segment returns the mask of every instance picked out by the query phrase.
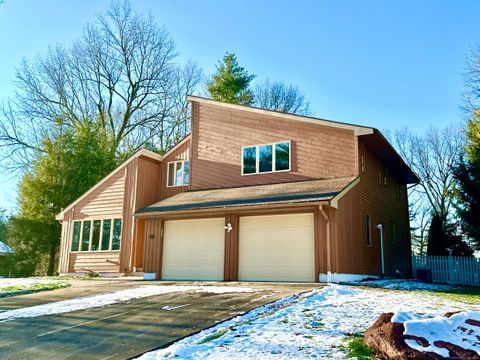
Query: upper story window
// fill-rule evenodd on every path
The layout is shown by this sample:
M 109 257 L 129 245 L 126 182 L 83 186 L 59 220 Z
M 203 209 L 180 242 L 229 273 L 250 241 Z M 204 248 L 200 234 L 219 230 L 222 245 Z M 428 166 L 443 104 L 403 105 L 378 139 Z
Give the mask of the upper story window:
M 190 160 L 182 160 L 180 161 L 168 162 L 167 173 L 167 186 L 169 187 L 189 185 Z
M 285 141 L 274 143 L 242 147 L 242 175 L 257 174 L 284 171 L 290 171 L 291 156 L 290 153 L 291 141 Z

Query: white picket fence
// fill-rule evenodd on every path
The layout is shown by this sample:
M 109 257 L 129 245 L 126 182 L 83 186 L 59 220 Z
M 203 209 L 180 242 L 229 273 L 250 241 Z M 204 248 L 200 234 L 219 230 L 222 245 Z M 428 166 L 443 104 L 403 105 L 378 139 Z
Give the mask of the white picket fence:
M 427 269 L 431 271 L 433 282 L 447 283 L 456 285 L 473 286 L 480 286 L 480 259 L 467 257 L 447 256 L 412 256 L 412 264 L 413 276 L 416 277 L 417 273 L 416 269 Z

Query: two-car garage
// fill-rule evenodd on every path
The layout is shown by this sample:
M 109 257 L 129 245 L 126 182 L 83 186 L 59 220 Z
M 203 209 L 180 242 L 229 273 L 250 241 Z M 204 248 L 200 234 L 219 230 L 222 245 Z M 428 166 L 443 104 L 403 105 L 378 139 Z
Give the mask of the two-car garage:
M 315 281 L 314 270 L 314 218 L 312 213 L 250 216 L 240 216 L 239 221 L 239 228 L 231 231 L 238 231 L 238 279 L 244 281 L 288 281 L 311 282 Z M 179 220 L 167 220 L 164 224 L 164 239 L 162 269 L 162 280 L 224 280 L 225 247 L 225 217 L 214 218 Z

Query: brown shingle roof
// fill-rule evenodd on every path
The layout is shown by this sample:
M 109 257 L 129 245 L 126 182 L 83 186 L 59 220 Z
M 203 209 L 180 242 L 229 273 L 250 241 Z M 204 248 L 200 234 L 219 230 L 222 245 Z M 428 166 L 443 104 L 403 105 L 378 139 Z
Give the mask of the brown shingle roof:
M 229 207 L 280 203 L 284 202 L 289 203 L 295 203 L 326 200 L 330 200 L 337 195 L 353 181 L 357 178 L 355 177 L 318 180 L 262 185 L 206 190 L 189 191 L 180 193 L 144 208 L 138 211 L 137 214 L 145 213 L 174 211 Z

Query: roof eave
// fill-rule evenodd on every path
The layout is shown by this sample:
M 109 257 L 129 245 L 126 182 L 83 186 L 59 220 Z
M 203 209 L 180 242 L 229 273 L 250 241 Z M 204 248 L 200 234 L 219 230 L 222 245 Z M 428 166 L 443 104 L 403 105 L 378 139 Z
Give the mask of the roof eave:
M 202 215 L 206 213 L 211 214 L 217 213 L 218 214 L 235 211 L 240 213 L 245 212 L 249 212 L 257 210 L 279 209 L 294 208 L 301 208 L 312 207 L 320 205 L 329 205 L 329 198 L 324 200 L 318 200 L 299 202 L 284 202 L 261 204 L 255 204 L 249 205 L 247 204 L 239 206 L 231 206 L 215 207 L 195 209 L 186 209 L 171 211 L 159 211 L 137 212 L 132 215 L 136 218 L 143 219 L 171 216 L 191 215 Z

